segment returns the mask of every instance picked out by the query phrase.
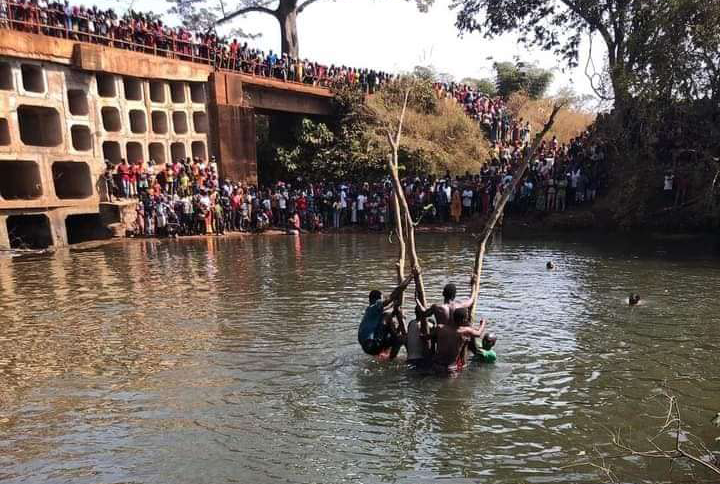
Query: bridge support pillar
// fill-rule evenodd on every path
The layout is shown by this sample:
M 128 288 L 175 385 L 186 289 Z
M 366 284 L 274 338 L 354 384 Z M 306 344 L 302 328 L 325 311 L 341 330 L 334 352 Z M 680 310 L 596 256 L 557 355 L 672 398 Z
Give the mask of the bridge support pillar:
M 257 184 L 256 133 L 254 108 L 235 105 L 213 104 L 210 108 L 210 117 L 213 153 L 217 156 L 218 165 L 220 177 L 252 184 Z

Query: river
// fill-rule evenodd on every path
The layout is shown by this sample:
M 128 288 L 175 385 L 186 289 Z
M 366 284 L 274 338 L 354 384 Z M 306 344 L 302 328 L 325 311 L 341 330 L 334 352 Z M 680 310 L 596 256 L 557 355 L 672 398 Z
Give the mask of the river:
M 720 255 L 702 242 L 637 240 L 628 237 L 577 239 L 496 239 L 486 260 L 478 312 L 492 321 L 499 359 L 496 365 L 472 365 L 454 379 L 418 375 L 405 369 L 402 362 L 378 363 L 362 353 L 356 342 L 357 326 L 370 288 L 391 289 L 395 247 L 382 235 L 320 235 L 296 237 L 277 236 L 167 241 L 124 241 L 97 247 L 0 260 L 0 480 L 4 483 L 427 483 L 608 482 L 602 472 L 583 464 L 597 450 L 615 454 L 608 431 L 619 429 L 633 446 L 648 448 L 643 439 L 656 434 L 666 412 L 665 390 L 678 397 L 685 427 L 711 445 L 720 432 L 708 422 L 720 409 Z M 474 242 L 466 235 L 423 235 L 418 240 L 429 296 L 437 300 L 445 282 L 457 281 L 460 296 L 466 296 Z M 623 482 L 665 481 L 668 477 L 668 463 L 625 457 L 608 461 Z M 642 294 L 642 305 L 629 308 L 626 297 L 632 290 Z M 690 475 L 687 467 L 678 462 L 671 475 L 681 478 Z M 555 261 L 555 271 L 544 268 L 547 260 Z

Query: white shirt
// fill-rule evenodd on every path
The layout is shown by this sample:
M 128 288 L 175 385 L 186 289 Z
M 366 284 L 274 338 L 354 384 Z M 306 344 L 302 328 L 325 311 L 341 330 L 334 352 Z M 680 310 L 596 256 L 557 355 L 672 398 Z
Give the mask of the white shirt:
M 576 171 L 572 172 L 571 177 L 571 187 L 573 188 L 577 188 L 577 186 L 580 176 L 580 171 L 579 169 Z
M 674 175 L 666 175 L 664 178 L 664 190 L 669 191 L 673 189 L 673 185 Z
M 364 211 L 367 198 L 365 195 L 361 194 L 357 196 L 357 210 L 362 211 Z
M 471 207 L 472 203 L 473 192 L 471 190 L 467 189 L 465 190 L 464 190 L 462 194 L 463 200 L 463 206 L 466 207 Z

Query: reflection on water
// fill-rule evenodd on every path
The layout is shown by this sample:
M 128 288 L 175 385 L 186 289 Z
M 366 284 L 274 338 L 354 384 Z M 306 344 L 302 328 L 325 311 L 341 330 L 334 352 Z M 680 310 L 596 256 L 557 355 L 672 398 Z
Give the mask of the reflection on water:
M 446 478 L 453 482 L 603 482 L 590 468 L 571 467 L 592 445 L 608 441 L 606 429 L 632 427 L 638 443 L 653 430 L 648 416 L 662 413 L 662 404 L 649 398 L 667 384 L 681 399 L 687 426 L 710 443 L 716 436 L 706 423 L 720 408 L 719 353 L 720 269 L 711 252 L 686 245 L 621 242 L 496 241 L 486 265 L 478 311 L 490 319 L 499 337 L 497 366 L 472 366 L 457 378 L 445 379 L 410 374 L 400 362 L 380 364 L 363 355 L 355 342 L 357 322 L 371 287 L 391 288 L 395 248 L 379 236 L 308 236 L 129 242 L 0 262 L 0 482 L 144 483 L 305 482 L 421 483 Z M 426 282 L 435 298 L 446 281 L 466 285 L 472 258 L 472 241 L 463 236 L 421 236 Z M 666 479 L 666 471 L 638 461 L 618 461 L 615 466 L 637 480 Z M 640 291 L 645 303 L 630 309 L 625 301 L 630 291 Z M 547 272 L 544 262 L 553 259 L 558 269 Z

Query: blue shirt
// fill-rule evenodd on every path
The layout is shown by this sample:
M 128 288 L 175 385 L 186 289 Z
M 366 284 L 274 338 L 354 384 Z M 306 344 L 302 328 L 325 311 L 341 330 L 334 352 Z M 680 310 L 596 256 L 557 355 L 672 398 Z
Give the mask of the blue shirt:
M 379 329 L 383 322 L 383 315 L 384 311 L 383 302 L 381 299 L 367 307 L 359 327 L 358 334 L 358 341 L 361 342 L 373 339 L 379 334 Z

